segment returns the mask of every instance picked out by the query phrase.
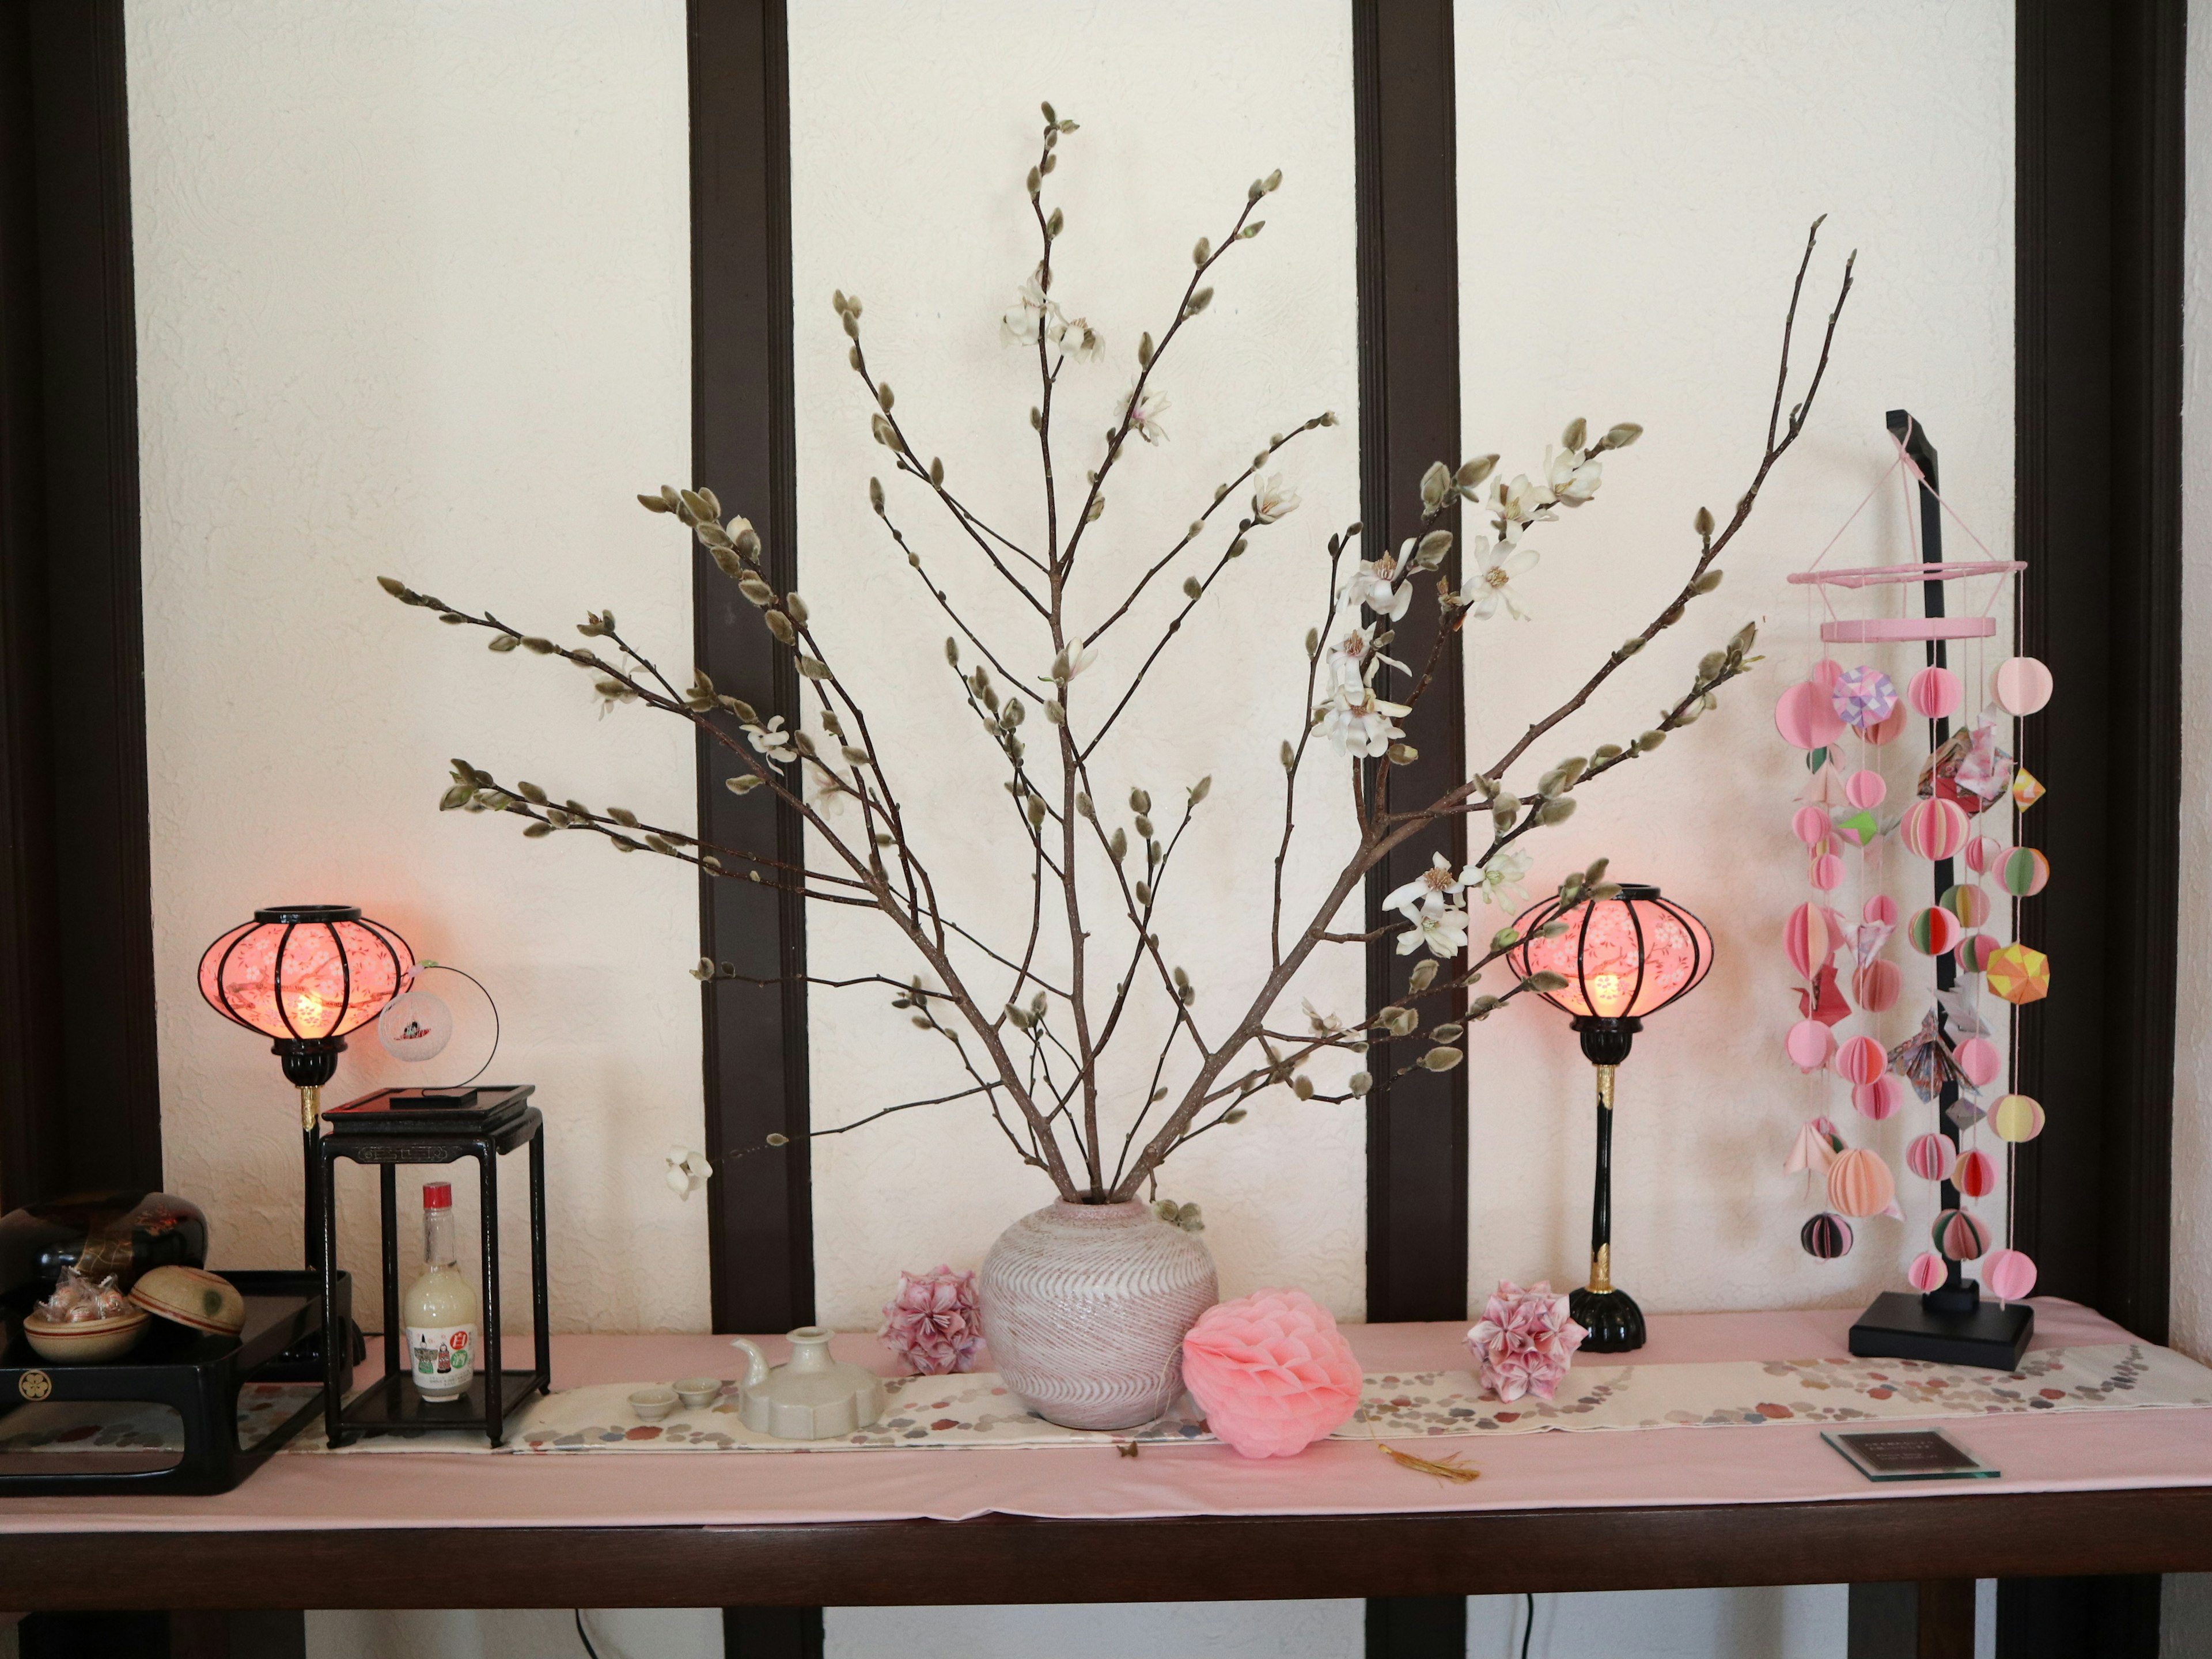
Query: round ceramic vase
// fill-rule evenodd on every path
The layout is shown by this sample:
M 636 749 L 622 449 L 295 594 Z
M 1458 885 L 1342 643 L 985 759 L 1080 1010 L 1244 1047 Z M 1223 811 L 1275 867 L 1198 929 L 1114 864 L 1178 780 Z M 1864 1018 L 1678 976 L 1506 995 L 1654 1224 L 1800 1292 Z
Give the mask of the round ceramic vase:
M 1163 1220 L 1141 1203 L 1084 1205 L 1058 1200 L 1014 1222 L 992 1246 L 978 1277 L 979 1313 L 994 1364 L 1011 1389 L 1032 1410 L 1056 1425 L 1087 1430 L 1119 1430 L 1149 1423 L 1170 1410 L 1182 1391 L 1182 1341 L 1191 1327 L 1219 1298 L 1211 1254 L 1195 1235 Z

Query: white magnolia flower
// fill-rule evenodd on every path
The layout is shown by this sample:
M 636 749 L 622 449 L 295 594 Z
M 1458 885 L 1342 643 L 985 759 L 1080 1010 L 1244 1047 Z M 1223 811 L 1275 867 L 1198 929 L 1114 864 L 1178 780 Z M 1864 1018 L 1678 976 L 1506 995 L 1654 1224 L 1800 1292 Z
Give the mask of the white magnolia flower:
M 1300 497 L 1279 476 L 1270 474 L 1262 478 L 1257 486 L 1251 504 L 1255 520 L 1261 524 L 1273 524 L 1296 509 L 1299 503 Z
M 1160 414 L 1170 406 L 1168 400 L 1155 389 L 1133 382 L 1130 392 L 1125 398 L 1125 412 L 1131 429 L 1150 444 L 1155 445 L 1165 441 L 1168 435 L 1159 419 Z
M 1521 883 L 1531 863 L 1529 854 L 1510 848 L 1495 854 L 1480 872 L 1480 890 L 1484 903 L 1524 904 L 1528 896 Z
M 1533 483 L 1524 475 L 1517 475 L 1510 482 L 1496 485 L 1492 505 L 1502 536 L 1512 526 L 1549 520 L 1556 516 L 1551 510 L 1554 497 L 1548 485 Z
M 1078 644 L 1063 650 L 1056 655 L 1047 674 L 1039 678 L 1045 683 L 1065 685 L 1096 663 L 1098 654 L 1089 647 Z
M 1301 1004 L 1308 1019 L 1312 1035 L 1321 1037 L 1333 1037 L 1341 1034 L 1346 1030 L 1342 1019 L 1334 1013 L 1325 1014 L 1316 1009 L 1310 1000 L 1304 1000 Z
M 1397 580 L 1401 567 L 1400 559 L 1387 552 L 1375 561 L 1359 562 L 1340 596 L 1340 603 L 1353 606 L 1361 605 L 1393 621 L 1403 618 L 1412 604 L 1413 595 L 1410 585 L 1401 586 Z
M 1595 454 L 1583 459 L 1573 450 L 1564 450 L 1547 457 L 1547 477 L 1549 488 L 1561 503 L 1571 507 L 1578 506 L 1592 497 L 1601 483 L 1601 463 Z
M 1384 906 L 1400 910 L 1410 921 L 1417 920 L 1415 909 L 1431 910 L 1453 908 L 1455 898 L 1477 873 L 1471 868 L 1455 874 L 1443 853 L 1432 854 L 1432 867 L 1385 896 Z
M 679 1146 L 671 1146 L 665 1156 L 665 1181 L 678 1197 L 687 1200 L 692 1191 L 703 1185 L 714 1172 L 703 1153 Z
M 1469 610 L 1477 619 L 1487 619 L 1494 614 L 1502 600 L 1515 620 L 1527 619 L 1510 586 L 1513 580 L 1534 568 L 1540 558 L 1538 551 L 1505 540 L 1483 551 L 1480 567 L 1471 575 L 1457 597 L 1457 602 Z
M 1034 346 L 1037 342 L 1040 328 L 1048 326 L 1055 319 L 1057 307 L 1047 298 L 1037 274 L 1033 272 L 1021 290 L 1014 305 L 1003 315 L 1001 327 L 1002 342 L 1016 346 Z
M 1341 754 L 1350 757 L 1376 757 L 1386 755 L 1391 743 L 1404 736 L 1402 729 L 1395 724 L 1395 717 L 1408 714 L 1411 708 L 1378 698 L 1370 684 L 1354 687 L 1337 686 L 1321 711 L 1325 732 Z
M 1455 958 L 1467 948 L 1468 918 L 1466 911 L 1453 907 L 1434 910 L 1423 909 L 1412 918 L 1417 924 L 1397 937 L 1396 953 L 1407 955 L 1425 946 L 1436 957 L 1445 959 Z
M 752 747 L 767 759 L 776 763 L 790 763 L 799 759 L 799 754 L 793 743 L 794 734 L 784 729 L 784 716 L 777 715 L 770 718 L 765 726 L 754 725 L 744 728 L 747 738 Z
M 1082 317 L 1060 322 L 1059 331 L 1054 337 L 1053 343 L 1065 349 L 1079 362 L 1087 363 L 1097 361 L 1103 350 L 1103 337 Z M 1054 318 L 1058 320 L 1057 307 L 1054 307 Z
M 1341 635 L 1324 651 L 1325 684 L 1357 689 L 1367 684 L 1372 665 L 1386 665 L 1407 672 L 1406 665 L 1395 659 L 1375 653 L 1377 638 L 1376 631 L 1359 626 L 1355 617 Z

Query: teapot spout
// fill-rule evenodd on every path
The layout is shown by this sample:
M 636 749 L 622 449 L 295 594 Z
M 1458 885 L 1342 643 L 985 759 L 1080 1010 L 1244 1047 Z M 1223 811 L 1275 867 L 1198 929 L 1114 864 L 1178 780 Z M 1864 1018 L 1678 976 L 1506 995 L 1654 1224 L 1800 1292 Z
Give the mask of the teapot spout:
M 732 1346 L 746 1355 L 748 1363 L 746 1371 L 740 1386 L 748 1389 L 758 1388 L 768 1381 L 771 1370 L 762 1349 L 750 1340 L 741 1337 L 732 1340 Z

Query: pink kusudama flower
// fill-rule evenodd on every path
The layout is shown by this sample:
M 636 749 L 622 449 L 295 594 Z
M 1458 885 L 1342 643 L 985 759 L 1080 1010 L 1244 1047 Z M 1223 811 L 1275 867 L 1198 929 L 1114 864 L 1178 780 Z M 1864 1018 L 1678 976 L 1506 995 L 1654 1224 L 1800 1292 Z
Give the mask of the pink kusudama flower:
M 1358 1407 L 1363 1377 L 1359 1364 L 1329 1313 L 1299 1290 L 1267 1290 L 1217 1305 L 1200 1316 L 1183 1341 L 1183 1379 L 1216 1436 L 1246 1457 L 1292 1456 L 1348 1419 Z
M 1547 1280 L 1524 1289 L 1502 1279 L 1487 1304 L 1482 1318 L 1467 1333 L 1467 1343 L 1477 1359 L 1482 1387 L 1506 1403 L 1531 1394 L 1542 1400 L 1552 1400 L 1587 1331 L 1569 1316 L 1569 1297 L 1553 1294 Z
M 902 1273 L 892 1300 L 883 1309 L 886 1322 L 880 1338 L 917 1376 L 964 1372 L 972 1367 L 983 1339 L 977 1309 L 975 1273 L 941 1266 L 927 1273 Z

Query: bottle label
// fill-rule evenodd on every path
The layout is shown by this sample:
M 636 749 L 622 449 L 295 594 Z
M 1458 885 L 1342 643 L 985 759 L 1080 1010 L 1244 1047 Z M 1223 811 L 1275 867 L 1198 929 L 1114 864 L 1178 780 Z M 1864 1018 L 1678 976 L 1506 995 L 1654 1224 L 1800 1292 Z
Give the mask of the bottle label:
M 475 1374 L 475 1358 L 478 1342 L 478 1327 L 471 1324 L 463 1326 L 406 1327 L 406 1343 L 411 1357 L 413 1377 L 419 1389 L 427 1394 L 448 1394 L 464 1391 Z

